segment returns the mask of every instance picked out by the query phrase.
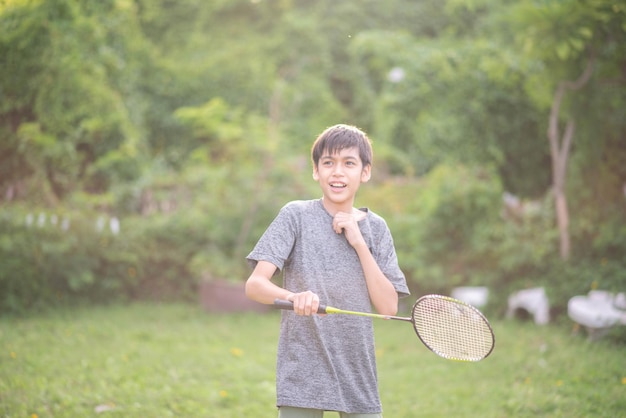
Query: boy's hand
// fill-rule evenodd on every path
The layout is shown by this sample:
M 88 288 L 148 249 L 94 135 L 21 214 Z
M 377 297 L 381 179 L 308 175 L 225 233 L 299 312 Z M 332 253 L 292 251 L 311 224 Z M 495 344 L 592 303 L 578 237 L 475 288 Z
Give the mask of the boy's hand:
M 346 238 L 350 244 L 354 247 L 359 244 L 364 243 L 364 240 L 357 222 L 367 217 L 367 214 L 361 211 L 355 210 L 353 213 L 337 212 L 333 220 L 333 229 L 338 234 L 344 233 Z
M 291 294 L 286 300 L 293 302 L 293 306 L 295 314 L 309 316 L 317 313 L 320 303 L 319 296 L 311 291 L 306 291 L 304 292 Z

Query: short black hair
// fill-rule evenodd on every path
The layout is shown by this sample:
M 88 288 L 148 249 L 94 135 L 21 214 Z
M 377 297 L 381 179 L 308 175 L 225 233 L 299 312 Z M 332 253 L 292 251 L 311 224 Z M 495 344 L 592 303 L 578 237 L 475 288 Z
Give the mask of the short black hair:
M 311 155 L 314 166 L 317 167 L 323 152 L 334 154 L 343 149 L 355 147 L 359 149 L 359 155 L 364 167 L 372 164 L 373 156 L 371 141 L 365 132 L 354 126 L 342 124 L 337 124 L 326 129 L 318 136 L 313 145 L 311 151 Z

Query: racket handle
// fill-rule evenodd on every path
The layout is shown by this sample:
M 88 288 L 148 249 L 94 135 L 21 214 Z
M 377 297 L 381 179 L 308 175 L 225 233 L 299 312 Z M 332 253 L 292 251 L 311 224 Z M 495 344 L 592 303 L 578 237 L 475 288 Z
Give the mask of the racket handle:
M 285 300 L 280 299 L 276 299 L 274 302 L 273 306 L 278 309 L 289 310 L 293 310 L 293 302 Z M 327 313 L 326 310 L 326 306 L 324 305 L 319 305 L 317 312 L 319 314 L 323 314 Z

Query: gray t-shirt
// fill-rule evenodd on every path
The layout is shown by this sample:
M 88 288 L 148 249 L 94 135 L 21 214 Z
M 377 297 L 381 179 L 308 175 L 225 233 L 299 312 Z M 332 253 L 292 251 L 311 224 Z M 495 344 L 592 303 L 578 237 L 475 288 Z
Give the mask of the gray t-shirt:
M 382 411 L 378 390 L 373 327 L 372 319 L 350 315 L 299 316 L 291 311 L 283 311 L 277 358 L 277 405 L 356 413 L 378 413 Z M 356 252 L 343 235 L 335 233 L 332 227 L 332 216 L 324 209 L 322 200 L 293 201 L 283 207 L 247 258 L 253 268 L 258 261 L 268 261 L 283 271 L 283 286 L 294 293 L 309 290 L 319 295 L 321 303 L 346 310 L 371 312 L 371 304 L 362 268 Z M 369 248 L 382 271 L 392 283 L 401 297 L 409 294 L 404 275 L 399 268 L 391 234 L 384 220 L 373 212 L 367 210 L 367 216 L 358 223 Z

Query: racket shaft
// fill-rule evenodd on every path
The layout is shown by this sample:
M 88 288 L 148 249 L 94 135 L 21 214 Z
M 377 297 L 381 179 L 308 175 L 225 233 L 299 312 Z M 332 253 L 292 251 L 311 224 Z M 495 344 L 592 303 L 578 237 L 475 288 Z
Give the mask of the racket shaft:
M 343 314 L 361 316 L 381 319 L 394 320 L 399 320 L 403 321 L 412 322 L 412 319 L 408 317 L 403 317 L 384 315 L 363 312 L 344 310 L 336 308 L 330 306 L 320 305 L 318 308 L 317 313 L 324 314 Z M 274 307 L 285 310 L 293 310 L 293 303 L 289 301 L 278 299 L 274 300 Z

